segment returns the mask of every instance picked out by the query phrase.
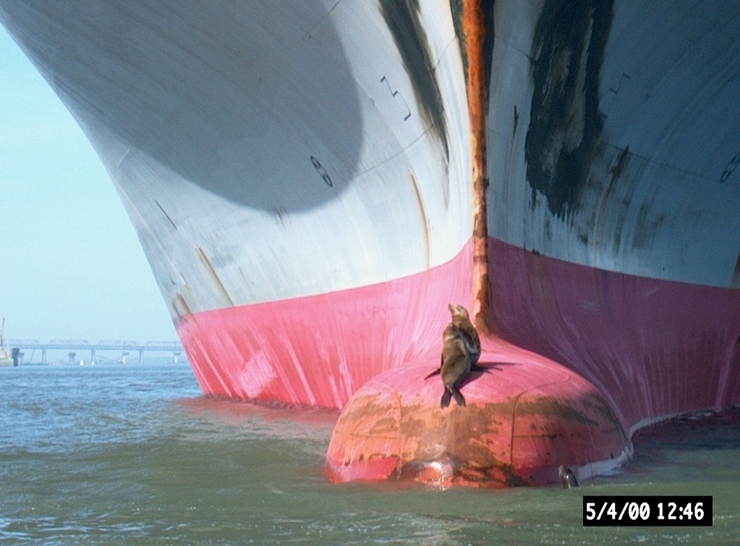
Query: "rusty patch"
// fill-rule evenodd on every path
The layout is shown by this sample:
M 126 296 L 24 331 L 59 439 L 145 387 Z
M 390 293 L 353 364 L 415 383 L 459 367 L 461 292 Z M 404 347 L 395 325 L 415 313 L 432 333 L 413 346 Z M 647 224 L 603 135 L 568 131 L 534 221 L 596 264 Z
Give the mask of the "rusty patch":
M 440 483 L 442 477 L 454 484 L 493 487 L 520 485 L 510 468 L 508 445 L 504 446 L 496 439 L 510 436 L 508 428 L 513 416 L 513 403 L 492 403 L 482 407 L 472 403 L 466 408 L 455 408 L 447 412 L 440 411 L 438 407 L 419 404 L 402 406 L 402 412 L 397 412 L 397 407 L 378 393 L 357 397 L 345 408 L 337 423 L 329 448 L 330 459 L 342 461 L 348 466 L 354 463 L 365 464 L 371 460 L 381 458 L 386 461 L 395 458 L 397 463 L 390 478 L 397 479 L 411 478 L 428 483 Z
M 529 401 L 519 402 L 516 407 L 516 416 L 520 417 L 538 415 L 544 415 L 559 419 L 565 422 L 571 421 L 590 426 L 598 426 L 599 423 L 590 418 L 586 413 L 578 410 L 570 405 L 552 397 L 542 397 L 537 399 Z
M 545 269 L 545 261 L 541 258 L 541 253 L 535 250 L 532 250 L 531 270 L 534 278 L 540 291 L 540 295 L 547 301 L 549 298 L 549 292 L 547 288 Z
M 393 417 L 385 417 L 378 420 L 372 428 L 367 432 L 371 436 L 383 436 L 385 435 L 393 437 L 398 436 L 398 421 Z
M 181 293 L 177 293 L 171 301 L 171 305 L 175 314 L 180 318 L 184 318 L 186 316 L 191 316 L 193 313 L 184 297 Z
M 398 438 L 398 423 L 396 419 L 391 416 L 392 407 L 379 403 L 379 394 L 372 395 L 355 397 L 345 409 L 340 416 L 335 427 L 335 431 L 344 434 L 354 434 L 367 435 L 374 430 L 374 426 L 370 431 L 362 430 L 363 424 L 374 423 L 383 423 L 391 438 Z M 377 434 L 378 431 L 373 431 Z
M 423 408 L 407 421 L 413 421 L 403 432 L 413 435 L 410 440 L 405 434 L 401 435 L 404 443 L 414 443 L 414 450 L 403 452 L 396 479 L 411 479 L 432 485 L 450 486 L 457 485 L 498 488 L 528 484 L 515 474 L 510 464 L 508 449 L 503 449 L 495 440 L 508 435 L 508 427 L 513 415 L 513 402 L 488 404 L 483 407 L 473 404 L 465 408 L 454 408 L 448 412 L 440 412 L 438 408 Z
M 463 30 L 467 63 L 467 93 L 471 132 L 473 197 L 473 293 L 474 301 L 472 307 L 473 322 L 480 333 L 488 332 L 486 316 L 490 295 L 488 268 L 488 241 L 486 192 L 488 185 L 486 174 L 486 114 L 485 101 L 487 85 L 483 48 L 486 34 L 484 14 L 480 0 L 465 0 L 463 6 Z
M 213 278 L 219 290 L 227 301 L 229 305 L 233 307 L 234 303 L 226 290 L 225 286 L 220 279 L 215 269 L 206 255 L 202 248 L 198 246 L 196 249 L 198 253 L 200 259 Z
M 582 453 L 584 457 L 609 456 L 617 436 L 624 441 L 626 437 L 605 400 L 597 394 L 587 394 L 576 401 L 545 396 L 520 402 L 519 396 L 506 401 L 482 405 L 473 403 L 464 408 L 453 407 L 446 411 L 424 403 L 406 405 L 381 392 L 360 396 L 349 403 L 338 420 L 329 448 L 326 461 L 342 461 L 354 478 L 412 480 L 430 485 L 446 487 L 457 486 L 500 488 L 548 483 L 555 480 L 558 461 L 566 454 L 572 459 L 574 442 L 603 440 Z M 518 422 L 521 430 L 518 435 L 515 430 Z

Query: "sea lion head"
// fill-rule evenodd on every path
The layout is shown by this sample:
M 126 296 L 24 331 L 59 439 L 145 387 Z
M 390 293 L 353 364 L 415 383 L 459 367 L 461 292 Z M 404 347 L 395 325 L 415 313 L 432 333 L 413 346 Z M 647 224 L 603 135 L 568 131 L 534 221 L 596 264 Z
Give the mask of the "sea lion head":
M 448 308 L 450 312 L 453 317 L 458 316 L 465 320 L 469 320 L 469 315 L 467 309 L 461 305 L 449 303 Z
M 575 473 L 568 468 L 561 464 L 558 469 L 558 475 L 561 480 L 563 487 L 567 489 L 580 486 Z

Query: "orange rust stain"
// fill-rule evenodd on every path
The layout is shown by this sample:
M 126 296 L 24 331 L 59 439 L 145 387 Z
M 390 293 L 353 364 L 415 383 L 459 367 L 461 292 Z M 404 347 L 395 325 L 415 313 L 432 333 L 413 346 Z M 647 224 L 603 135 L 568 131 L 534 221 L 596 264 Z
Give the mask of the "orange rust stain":
M 590 417 L 586 412 L 582 411 L 570 401 L 565 399 L 561 400 L 548 396 L 542 397 L 521 402 L 517 406 L 516 411 L 517 417 L 530 416 L 534 416 L 539 418 L 544 415 L 563 423 L 570 422 L 574 422 L 584 425 L 598 426 L 599 423 Z
M 605 460 L 613 457 L 628 441 L 606 402 L 597 395 L 590 395 L 582 399 L 571 399 L 547 396 L 542 396 L 518 403 L 514 427 L 517 431 L 512 437 L 512 464 L 521 476 L 531 472 L 538 474 L 539 478 L 531 476 L 527 479 L 541 481 L 544 468 L 549 467 L 554 468 L 566 459 L 572 464 L 580 465 L 595 460 Z
M 472 403 L 466 408 L 443 413 L 436 405 L 410 404 L 399 407 L 375 393 L 352 400 L 344 410 L 337 423 L 327 454 L 330 465 L 342 464 L 359 475 L 379 477 L 365 472 L 380 472 L 385 479 L 412 479 L 418 482 L 445 486 L 460 485 L 483 487 L 507 487 L 524 484 L 512 468 L 507 443 L 500 440 L 507 437 L 514 410 L 512 402 L 486 404 L 482 407 Z M 376 459 L 382 459 L 382 469 L 369 469 L 365 465 Z
M 539 252 L 532 252 L 532 265 L 531 269 L 534 273 L 534 277 L 537 282 L 537 286 L 539 287 L 541 296 L 546 299 L 549 299 L 549 293 L 547 289 L 545 272 L 544 267 L 544 263 Z
M 486 190 L 488 185 L 486 174 L 486 155 L 485 108 L 486 84 L 484 75 L 483 44 L 485 33 L 484 19 L 480 0 L 463 0 L 463 29 L 468 60 L 467 77 L 467 93 L 471 130 L 472 147 L 473 213 L 473 237 L 474 245 L 473 268 L 473 302 L 472 309 L 473 321 L 479 331 L 485 333 L 489 331 L 486 321 L 486 313 L 489 299 Z
M 409 175 L 413 186 L 420 210 L 423 225 L 425 240 L 426 270 L 430 270 L 430 244 L 429 227 L 426 212 L 418 186 L 418 184 L 412 171 L 409 170 Z
M 556 466 L 566 460 L 571 464 L 582 464 L 596 460 L 606 460 L 622 450 L 627 440 L 607 402 L 597 392 L 574 398 L 543 394 L 528 396 L 521 394 L 503 401 L 482 403 L 470 401 L 466 408 L 451 407 L 449 411 L 440 411 L 436 402 L 428 403 L 414 398 L 396 403 L 392 396 L 373 393 L 361 395 L 349 402 L 338 421 L 327 453 L 327 473 L 338 482 L 360 479 L 383 480 L 409 480 L 442 487 L 459 486 L 497 488 L 552 483 L 557 480 Z
M 178 292 L 171 301 L 172 307 L 176 315 L 180 318 L 187 316 L 191 316 L 192 312 L 183 295 Z
M 199 257 L 201 261 L 208 270 L 212 276 L 215 281 L 217 286 L 224 297 L 233 308 L 234 304 L 227 291 L 225 287 L 219 277 L 213 266 L 201 247 L 196 247 Z

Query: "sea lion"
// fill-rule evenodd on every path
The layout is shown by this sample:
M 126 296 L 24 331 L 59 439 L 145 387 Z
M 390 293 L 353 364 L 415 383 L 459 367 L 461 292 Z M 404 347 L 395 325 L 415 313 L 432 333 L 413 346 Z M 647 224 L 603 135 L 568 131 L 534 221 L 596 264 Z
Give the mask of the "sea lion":
M 440 368 L 428 375 L 425 379 L 440 373 L 445 390 L 440 401 L 441 408 L 448 407 L 452 396 L 460 406 L 466 406 L 465 400 L 459 390 L 460 383 L 470 374 L 471 362 L 469 353 L 461 331 L 455 324 L 449 323 L 443 334 L 443 347 Z
M 479 335 L 476 329 L 470 319 L 469 314 L 466 308 L 457 304 L 448 304 L 448 308 L 451 314 L 453 324 L 460 330 L 467 349 L 471 358 L 471 366 L 475 369 L 481 369 L 476 366 L 481 353 L 481 344 Z
M 459 390 L 461 385 L 472 371 L 488 372 L 488 368 L 476 365 L 481 353 L 481 347 L 479 334 L 470 320 L 468 312 L 462 305 L 448 304 L 452 319 L 443 333 L 443 346 L 440 367 L 426 376 L 425 380 L 437 374 L 441 374 L 445 389 L 440 406 L 445 409 L 449 404 L 452 395 L 460 406 L 465 406 L 465 400 Z
M 558 474 L 562 482 L 563 488 L 567 489 L 575 487 L 579 487 L 579 483 L 577 478 L 575 474 L 568 468 L 561 464 L 558 469 Z

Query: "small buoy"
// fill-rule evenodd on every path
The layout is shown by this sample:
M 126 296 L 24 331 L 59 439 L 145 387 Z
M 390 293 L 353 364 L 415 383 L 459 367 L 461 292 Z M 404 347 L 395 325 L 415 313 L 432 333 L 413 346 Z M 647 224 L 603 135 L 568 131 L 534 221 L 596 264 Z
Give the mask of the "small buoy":
M 489 342 L 479 359 L 479 366 L 487 369 L 487 373 L 473 372 L 460 388 L 467 405 L 441 409 L 439 401 L 445 387 L 439 379 L 423 379 L 440 364 L 433 362 L 403 367 L 380 374 L 358 390 L 342 411 L 335 427 L 327 452 L 325 470 L 329 480 L 336 483 L 360 480 L 410 480 L 443 487 L 458 486 L 506 487 L 524 485 L 542 485 L 559 482 L 558 468 L 563 460 L 578 466 L 582 478 L 619 466 L 631 452 L 631 445 L 609 404 L 593 385 L 575 373 L 546 358 L 499 341 Z

